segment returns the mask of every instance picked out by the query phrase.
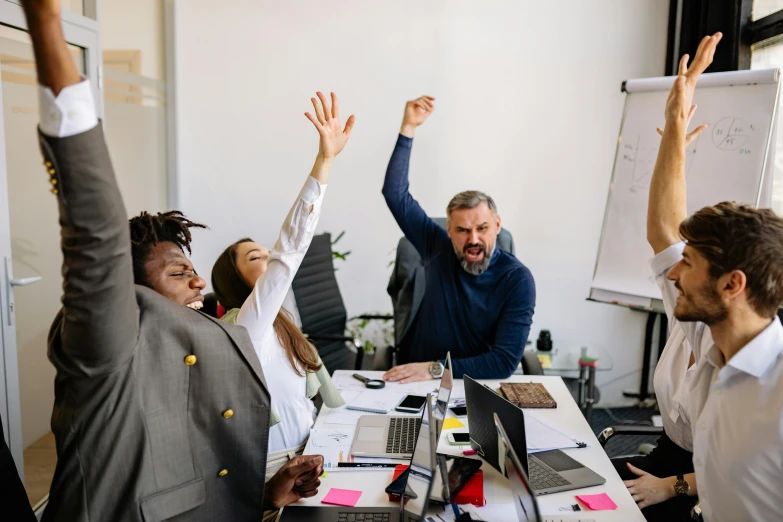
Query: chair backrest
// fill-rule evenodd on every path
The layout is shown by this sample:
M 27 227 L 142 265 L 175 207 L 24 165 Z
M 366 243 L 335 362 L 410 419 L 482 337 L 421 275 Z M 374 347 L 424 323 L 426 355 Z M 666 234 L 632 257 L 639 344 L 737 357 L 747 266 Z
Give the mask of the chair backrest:
M 293 282 L 292 287 L 302 325 L 302 331 L 307 334 L 345 335 L 347 314 L 335 275 L 333 262 L 331 236 L 328 232 L 314 237 Z M 354 369 L 356 354 L 348 349 L 343 341 L 314 341 L 323 362 L 330 374 L 337 369 Z
M 398 243 L 395 266 L 388 285 L 387 290 L 392 300 L 394 315 L 395 337 L 395 343 L 398 347 L 402 339 L 414 322 L 424 295 L 424 290 L 426 283 L 423 264 L 420 256 L 414 246 L 403 236 Z M 515 247 L 512 234 L 502 227 L 497 239 L 497 247 L 515 256 Z M 438 217 L 431 220 L 446 230 L 446 217 Z

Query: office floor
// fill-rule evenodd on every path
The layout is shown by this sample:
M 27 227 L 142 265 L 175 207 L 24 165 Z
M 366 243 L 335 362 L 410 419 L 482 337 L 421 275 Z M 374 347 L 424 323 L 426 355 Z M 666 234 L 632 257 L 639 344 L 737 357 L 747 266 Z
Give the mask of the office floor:
M 50 485 L 54 474 L 56 463 L 56 448 L 54 434 L 51 431 L 24 450 L 24 463 L 25 485 L 30 503 L 33 507 L 43 498 L 48 494 Z

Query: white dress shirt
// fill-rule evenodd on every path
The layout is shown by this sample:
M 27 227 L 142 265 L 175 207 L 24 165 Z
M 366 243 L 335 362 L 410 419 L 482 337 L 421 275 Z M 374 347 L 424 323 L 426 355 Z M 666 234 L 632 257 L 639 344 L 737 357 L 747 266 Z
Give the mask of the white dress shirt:
M 270 453 L 293 449 L 306 442 L 314 421 L 315 406 L 307 396 L 305 372 L 300 368 L 301 376 L 294 371 L 273 328 L 274 320 L 285 300 L 295 275 L 310 245 L 318 220 L 326 186 L 319 184 L 313 177 L 308 177 L 297 199 L 286 218 L 277 241 L 271 251 L 266 272 L 257 281 L 250 295 L 243 304 L 238 314 L 236 324 L 246 327 L 260 361 L 271 397 L 271 407 L 280 416 L 281 422 L 271 428 L 268 449 Z
M 675 444 L 689 452 L 693 452 L 693 443 L 692 430 L 688 406 L 688 382 L 694 374 L 695 366 L 688 367 L 691 353 L 691 349 L 681 325 L 666 311 L 671 325 L 670 334 L 655 369 L 653 384 L 665 432 Z
M 694 466 L 702 511 L 706 522 L 731 522 L 783 520 L 783 327 L 776 317 L 768 327 L 746 345 L 726 363 L 718 346 L 714 344 L 710 330 L 702 323 L 677 321 L 693 348 L 696 359 L 695 369 L 688 382 L 690 418 L 693 426 Z M 682 258 L 684 243 L 678 243 L 661 252 L 650 261 L 668 310 L 675 307 L 679 292 L 665 274 Z
M 92 91 L 89 81 L 84 80 L 79 83 L 65 87 L 55 98 L 51 88 L 39 86 L 40 131 L 44 134 L 51 137 L 67 137 L 85 132 L 93 128 L 98 124 L 98 120 Z

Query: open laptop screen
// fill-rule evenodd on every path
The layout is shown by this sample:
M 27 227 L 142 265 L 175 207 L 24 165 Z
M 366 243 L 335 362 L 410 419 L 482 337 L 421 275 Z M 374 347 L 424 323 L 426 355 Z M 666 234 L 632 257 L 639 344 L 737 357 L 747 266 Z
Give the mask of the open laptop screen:
M 410 490 L 415 494 L 404 503 L 404 520 L 422 520 L 427 510 L 429 497 L 431 493 L 434 471 L 434 424 L 432 408 L 429 400 L 425 405 L 420 428 L 410 465 L 410 471 L 408 475 L 406 490 Z
M 513 502 L 520 522 L 536 522 L 541 521 L 536 499 L 528 481 L 525 471 L 515 451 L 509 442 L 508 437 L 502 424 L 497 415 L 493 415 L 498 434 L 499 454 L 504 455 L 505 471 L 509 479 Z
M 445 361 L 444 371 L 442 375 L 438 393 L 434 415 L 435 419 L 439 422 L 438 431 L 439 432 L 440 424 L 445 420 L 453 384 L 453 380 L 451 364 L 450 353 L 447 353 Z

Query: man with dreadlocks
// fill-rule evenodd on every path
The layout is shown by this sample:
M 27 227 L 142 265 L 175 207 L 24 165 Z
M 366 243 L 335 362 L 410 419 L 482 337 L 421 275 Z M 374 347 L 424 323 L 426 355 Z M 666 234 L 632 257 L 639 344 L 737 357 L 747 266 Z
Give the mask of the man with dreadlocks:
M 298 456 L 287 463 L 264 484 L 268 442 L 270 397 L 257 355 L 246 331 L 197 312 L 205 283 L 196 273 L 184 251 L 190 252 L 191 228 L 203 227 L 177 212 L 152 215 L 145 213 L 131 220 L 129 228 L 88 82 L 81 80 L 63 36 L 60 0 L 22 0 L 33 44 L 40 87 L 40 144 L 54 194 L 58 199 L 62 239 L 64 288 L 63 305 L 50 329 L 48 356 L 56 370 L 54 409 L 51 424 L 57 441 L 58 460 L 44 521 L 261 521 L 264 509 L 275 509 L 317 493 L 323 462 L 322 456 Z

